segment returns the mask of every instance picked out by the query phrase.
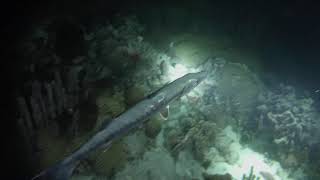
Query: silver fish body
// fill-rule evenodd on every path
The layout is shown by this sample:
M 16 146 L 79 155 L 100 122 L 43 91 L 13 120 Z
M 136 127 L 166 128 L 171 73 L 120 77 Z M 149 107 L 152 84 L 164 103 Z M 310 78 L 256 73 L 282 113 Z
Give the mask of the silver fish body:
M 149 117 L 168 105 L 172 101 L 176 99 L 181 97 L 189 92 L 199 84 L 207 77 L 207 73 L 203 71 L 203 72 L 194 73 L 190 73 L 183 76 L 164 86 L 157 91 L 148 96 L 111 121 L 109 124 L 104 127 L 85 143 L 77 150 L 59 163 L 52 167 L 44 171 L 34 178 L 33 179 L 62 180 L 67 180 L 71 176 L 73 171 L 79 162 L 88 156 L 89 153 L 94 151 L 100 148 L 106 144 L 110 145 L 114 139 L 118 138 L 123 136 L 131 130 L 143 124 Z

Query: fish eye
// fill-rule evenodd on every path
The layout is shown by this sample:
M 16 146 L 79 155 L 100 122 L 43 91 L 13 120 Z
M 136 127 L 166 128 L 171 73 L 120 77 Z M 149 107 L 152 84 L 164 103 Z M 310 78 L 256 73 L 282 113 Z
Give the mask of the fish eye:
M 156 98 L 156 101 L 159 103 L 163 101 L 165 97 L 163 94 L 159 94 Z

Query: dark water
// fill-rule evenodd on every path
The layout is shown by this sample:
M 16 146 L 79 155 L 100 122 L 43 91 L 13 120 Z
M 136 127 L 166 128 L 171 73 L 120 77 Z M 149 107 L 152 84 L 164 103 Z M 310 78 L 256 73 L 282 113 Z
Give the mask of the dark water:
M 128 14 L 133 13 L 137 15 L 143 24 L 147 24 L 147 31 L 167 29 L 174 31 L 185 31 L 195 26 L 203 32 L 213 33 L 217 31 L 228 33 L 232 36 L 239 39 L 243 46 L 250 46 L 259 47 L 267 72 L 275 72 L 278 77 L 304 83 L 312 88 L 316 88 L 317 81 L 314 77 L 318 75 L 317 68 L 319 64 L 318 45 L 320 38 L 320 28 L 316 3 L 307 2 L 300 0 L 294 2 L 288 1 L 234 1 L 230 0 L 226 1 L 215 1 L 203 0 L 195 2 L 190 0 L 182 3 L 178 1 L 146 1 L 140 0 L 124 1 L 109 1 L 107 2 L 95 0 L 97 1 L 35 1 L 31 3 L 27 1 L 13 1 L 5 6 L 3 13 L 4 30 L 9 33 L 8 43 L 18 41 L 22 34 L 27 31 L 31 24 L 35 24 L 43 21 L 48 17 L 60 17 L 71 16 L 76 21 L 89 27 L 94 27 L 96 23 L 105 21 L 106 18 L 111 18 L 117 13 Z

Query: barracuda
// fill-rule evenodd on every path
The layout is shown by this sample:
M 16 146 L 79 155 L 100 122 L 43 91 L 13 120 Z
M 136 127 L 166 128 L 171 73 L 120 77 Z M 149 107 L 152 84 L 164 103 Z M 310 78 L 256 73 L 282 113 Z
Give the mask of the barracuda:
M 203 71 L 204 72 L 190 73 L 185 75 L 164 86 L 155 92 L 151 94 L 114 119 L 99 131 L 78 149 L 60 162 L 53 166 L 45 170 L 32 179 L 60 180 L 68 180 L 81 160 L 85 159 L 90 153 L 102 147 L 107 144 L 109 147 L 112 143 L 112 141 L 123 136 L 133 129 L 141 125 L 148 120 L 150 116 L 164 108 L 171 102 L 176 99 L 181 97 L 189 92 L 199 84 L 207 77 L 207 73 Z

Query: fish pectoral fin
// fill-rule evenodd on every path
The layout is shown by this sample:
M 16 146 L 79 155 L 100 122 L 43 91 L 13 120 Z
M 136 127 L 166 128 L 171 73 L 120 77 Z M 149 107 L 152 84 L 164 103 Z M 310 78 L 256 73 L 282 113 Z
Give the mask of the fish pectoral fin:
M 167 120 L 169 116 L 169 105 L 165 106 L 167 107 L 162 108 L 159 112 L 162 119 Z

